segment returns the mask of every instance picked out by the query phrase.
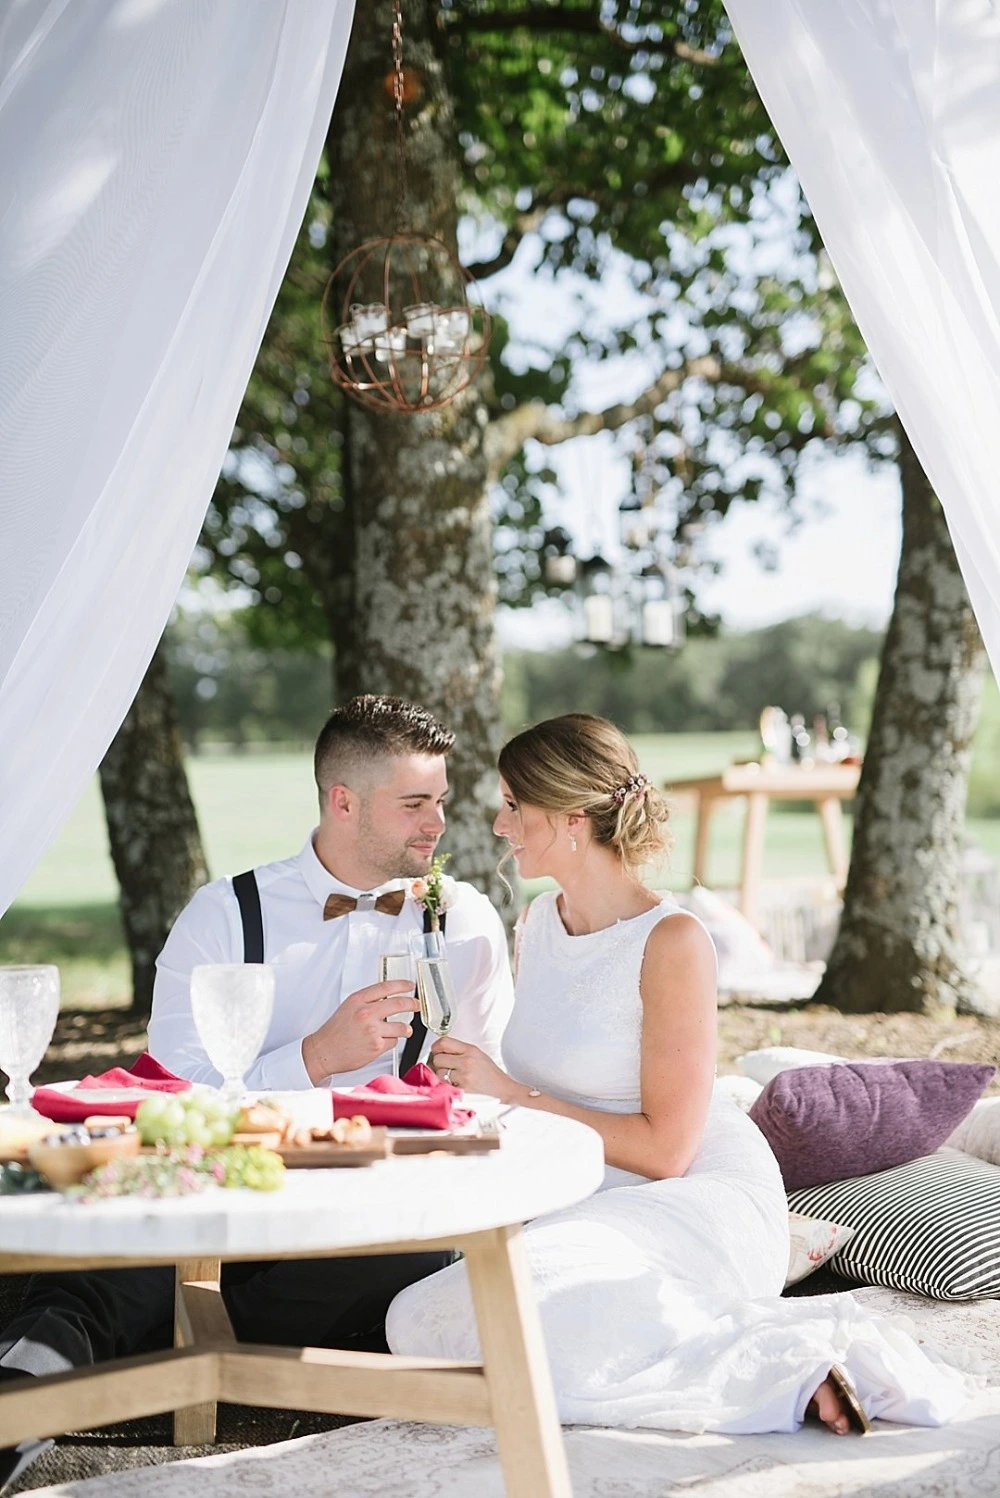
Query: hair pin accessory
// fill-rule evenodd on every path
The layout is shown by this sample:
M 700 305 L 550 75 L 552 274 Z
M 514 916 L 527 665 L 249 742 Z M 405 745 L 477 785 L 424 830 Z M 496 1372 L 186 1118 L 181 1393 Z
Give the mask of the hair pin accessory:
M 613 792 L 613 800 L 619 805 L 623 804 L 628 797 L 635 794 L 645 795 L 646 791 L 651 787 L 652 783 L 648 776 L 640 772 L 628 779 Z

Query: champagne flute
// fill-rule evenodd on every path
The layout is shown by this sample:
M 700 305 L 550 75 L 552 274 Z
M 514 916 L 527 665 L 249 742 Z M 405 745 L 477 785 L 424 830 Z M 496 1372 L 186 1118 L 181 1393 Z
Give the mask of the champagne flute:
M 440 1036 L 447 1034 L 450 1029 L 455 1009 L 455 998 L 448 959 L 443 956 L 430 957 L 426 956 L 417 959 L 417 995 L 420 1005 L 421 1017 L 427 1029 Z
M 266 1037 L 272 1014 L 274 994 L 274 969 L 265 964 L 206 964 L 193 967 L 191 974 L 191 998 L 193 1018 L 206 1052 L 213 1065 L 223 1076 L 223 1099 L 234 1109 L 241 1103 L 245 1074 L 258 1055 Z
M 416 978 L 414 955 L 408 950 L 392 950 L 379 954 L 379 982 L 405 981 L 415 986 Z M 398 1040 L 391 1050 L 392 1077 L 399 1077 L 400 1044 Z M 387 1016 L 389 1023 L 412 1023 L 412 1011 Z
M 13 1113 L 19 1117 L 32 1117 L 30 1076 L 41 1061 L 53 1033 L 59 1012 L 60 990 L 58 969 L 53 965 L 0 967 L 0 1067 L 8 1076 L 7 1096 Z

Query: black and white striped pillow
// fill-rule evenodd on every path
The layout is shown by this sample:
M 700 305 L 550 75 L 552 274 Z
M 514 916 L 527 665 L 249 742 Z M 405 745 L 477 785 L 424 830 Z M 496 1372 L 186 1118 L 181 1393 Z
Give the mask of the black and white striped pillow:
M 893 1169 L 788 1193 L 790 1210 L 852 1226 L 855 1235 L 829 1262 L 830 1269 L 847 1279 L 909 1291 L 940 1300 L 968 1300 L 1000 1296 L 1000 1167 L 944 1147 L 934 1153 Z

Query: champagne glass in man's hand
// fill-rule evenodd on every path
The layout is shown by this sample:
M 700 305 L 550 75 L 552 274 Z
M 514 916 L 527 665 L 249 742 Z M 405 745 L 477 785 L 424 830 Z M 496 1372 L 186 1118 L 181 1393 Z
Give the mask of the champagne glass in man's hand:
M 411 985 L 411 995 L 416 990 L 416 959 L 409 950 L 392 950 L 383 952 L 379 955 L 379 982 L 384 983 L 405 981 Z M 411 1025 L 414 1009 L 389 1015 L 389 1023 Z M 391 1050 L 392 1076 L 399 1077 L 400 1043 L 397 1039 Z
M 368 1066 L 406 1036 L 413 1014 L 418 1007 L 413 991 L 412 978 L 405 982 L 399 981 L 374 983 L 349 995 L 317 1029 L 302 1040 L 302 1058 L 312 1086 L 321 1086 L 327 1077 L 351 1073 Z

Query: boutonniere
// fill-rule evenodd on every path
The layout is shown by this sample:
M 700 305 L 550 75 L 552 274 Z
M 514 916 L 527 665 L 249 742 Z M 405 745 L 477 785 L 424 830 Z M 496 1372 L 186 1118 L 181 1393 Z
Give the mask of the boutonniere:
M 457 897 L 457 881 L 444 873 L 444 868 L 451 855 L 447 854 L 435 857 L 426 876 L 412 881 L 410 888 L 411 897 L 429 914 L 431 931 L 439 931 L 441 915 L 453 905 Z

